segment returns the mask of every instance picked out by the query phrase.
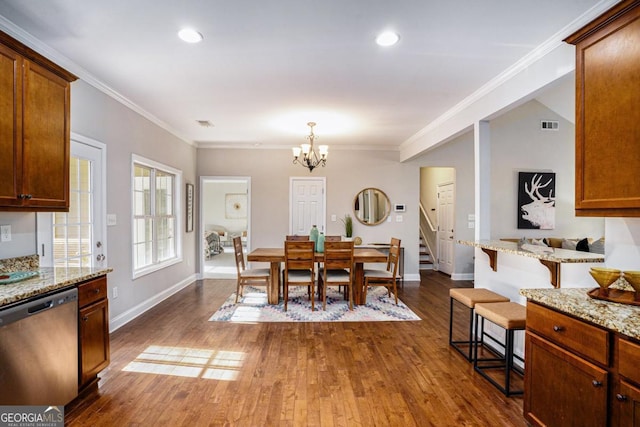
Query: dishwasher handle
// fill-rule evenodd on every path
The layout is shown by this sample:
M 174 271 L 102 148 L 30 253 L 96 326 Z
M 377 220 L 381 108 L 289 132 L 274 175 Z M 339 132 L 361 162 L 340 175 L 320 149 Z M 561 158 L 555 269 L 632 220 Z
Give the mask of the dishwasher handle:
M 0 328 L 7 325 L 54 308 L 69 303 L 74 303 L 77 307 L 78 291 L 74 288 L 43 297 L 24 302 L 0 311 Z

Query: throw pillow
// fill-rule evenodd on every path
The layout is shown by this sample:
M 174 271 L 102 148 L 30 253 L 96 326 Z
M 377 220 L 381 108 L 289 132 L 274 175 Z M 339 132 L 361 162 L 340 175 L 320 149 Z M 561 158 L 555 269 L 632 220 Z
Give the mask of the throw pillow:
M 576 250 L 576 246 L 578 241 L 575 239 L 563 239 L 562 242 L 562 249 Z
M 576 247 L 576 251 L 590 252 L 589 251 L 589 247 L 588 240 L 589 239 L 585 238 L 577 242 Z
M 532 238 L 531 240 L 531 244 L 541 246 L 548 246 L 548 245 L 545 240 L 546 239 L 538 239 Z
M 604 237 L 602 237 L 589 245 L 590 252 L 594 253 L 603 254 L 604 254 Z

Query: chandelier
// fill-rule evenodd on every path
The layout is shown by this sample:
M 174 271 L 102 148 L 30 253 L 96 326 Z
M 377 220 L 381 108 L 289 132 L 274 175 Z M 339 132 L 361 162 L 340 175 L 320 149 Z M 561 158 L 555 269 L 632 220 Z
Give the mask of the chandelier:
M 314 140 L 315 136 L 313 132 L 313 127 L 317 124 L 314 122 L 310 122 L 306 124 L 310 127 L 310 134 L 306 137 L 309 139 L 309 143 L 301 144 L 301 146 L 292 148 L 294 158 L 293 163 L 297 163 L 308 168 L 311 173 L 318 165 L 325 166 L 328 153 L 328 145 L 319 145 L 318 150 L 319 156 L 314 149 Z M 302 153 L 302 159 L 300 157 Z

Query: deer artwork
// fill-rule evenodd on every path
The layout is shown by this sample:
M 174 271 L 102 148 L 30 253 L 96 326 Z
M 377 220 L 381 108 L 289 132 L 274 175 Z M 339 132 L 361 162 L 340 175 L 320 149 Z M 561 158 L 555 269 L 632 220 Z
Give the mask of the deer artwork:
M 541 183 L 543 175 L 534 174 L 531 180 L 530 187 L 525 182 L 524 189 L 527 195 L 531 198 L 531 202 L 520 207 L 523 219 L 527 220 L 534 226 L 540 229 L 553 229 L 555 225 L 555 198 L 553 195 L 553 189 L 549 189 L 547 196 L 543 196 L 539 191 L 550 185 L 553 181 L 553 176 L 544 184 Z

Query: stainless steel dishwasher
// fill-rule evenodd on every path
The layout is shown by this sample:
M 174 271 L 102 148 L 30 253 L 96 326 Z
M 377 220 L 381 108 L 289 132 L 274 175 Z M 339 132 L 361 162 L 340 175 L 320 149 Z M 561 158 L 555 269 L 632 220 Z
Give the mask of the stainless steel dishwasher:
M 77 290 L 75 288 L 22 303 L 0 310 L 0 405 L 65 405 L 77 396 L 78 388 L 78 301 Z

